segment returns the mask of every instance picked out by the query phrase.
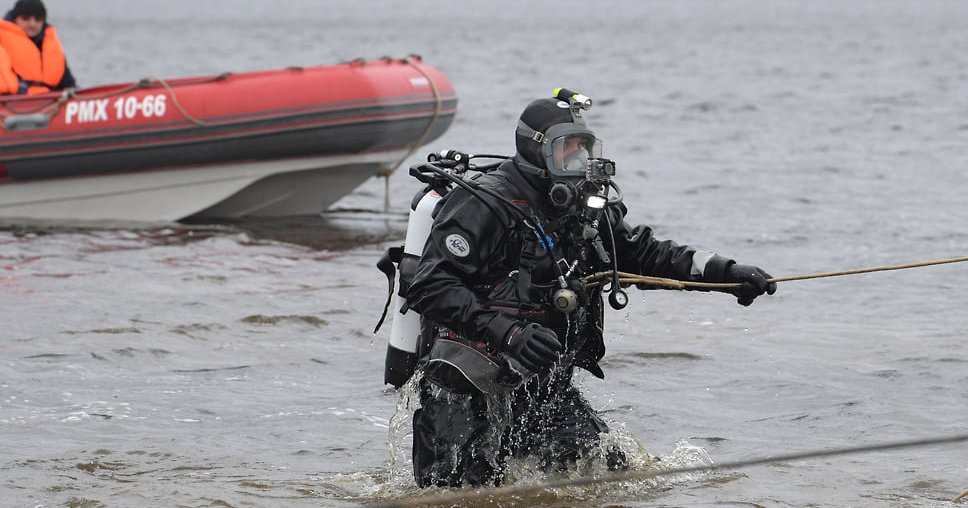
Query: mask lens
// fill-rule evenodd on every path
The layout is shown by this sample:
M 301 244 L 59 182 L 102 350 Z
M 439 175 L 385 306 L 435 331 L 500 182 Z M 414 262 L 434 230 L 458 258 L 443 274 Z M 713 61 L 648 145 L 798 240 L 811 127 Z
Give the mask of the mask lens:
M 587 168 L 589 157 L 596 157 L 595 152 L 601 153 L 601 143 L 594 137 L 582 134 L 582 135 L 561 136 L 552 142 L 552 151 L 554 163 L 561 172 L 567 175 L 578 176 L 583 176 Z
M 563 168 L 566 173 L 582 173 L 587 167 L 588 155 L 588 151 L 583 148 L 580 148 L 565 157 Z

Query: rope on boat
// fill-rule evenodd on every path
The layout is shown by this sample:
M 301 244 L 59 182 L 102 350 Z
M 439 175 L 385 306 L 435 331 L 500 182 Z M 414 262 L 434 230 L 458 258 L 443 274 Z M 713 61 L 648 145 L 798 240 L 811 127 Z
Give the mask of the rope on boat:
M 95 100 L 119 96 L 148 86 L 153 81 L 161 85 L 169 94 L 177 110 L 188 120 L 200 126 L 207 126 L 211 124 L 190 114 L 179 101 L 173 89 L 166 80 L 149 76 L 121 89 L 99 94 L 87 94 L 83 96 L 77 95 L 77 89 L 73 88 L 64 89 L 56 101 L 30 109 L 18 109 L 10 107 L 10 103 L 4 103 L 0 113 L 0 121 L 11 115 L 34 114 L 43 114 L 50 118 L 56 116 L 61 106 L 70 99 L 85 100 Z M 224 79 L 226 73 L 212 78 L 213 81 Z
M 728 291 L 740 287 L 740 283 L 712 283 L 685 281 L 656 277 L 645 276 L 623 272 L 618 272 L 619 282 L 623 284 L 633 284 L 683 290 L 695 289 L 706 290 Z M 895 270 L 962 262 L 968 261 L 968 257 L 958 257 L 946 259 L 848 270 L 841 271 L 782 277 L 768 279 L 769 282 L 781 282 L 812 279 Z M 587 287 L 594 287 L 613 280 L 613 271 L 605 271 L 596 273 L 583 278 L 582 283 Z
M 8 103 L 2 104 L 2 109 L 0 109 L 0 122 L 4 121 L 8 116 L 22 115 L 41 114 L 46 116 L 48 120 L 56 115 L 62 105 L 72 98 L 78 98 L 75 88 L 68 88 L 63 90 L 57 100 L 31 109 L 20 109 L 14 108 Z M 134 89 L 130 87 L 121 93 Z
M 956 443 L 968 441 L 968 433 L 934 438 L 892 442 L 862 446 L 802 452 L 706 465 L 659 470 L 615 472 L 604 475 L 575 479 L 552 481 L 545 484 L 457 490 L 436 494 L 403 498 L 376 505 L 367 505 L 371 508 L 407 508 L 449 505 L 472 500 L 484 500 L 492 504 L 498 500 L 512 497 L 520 501 L 523 496 L 535 496 L 548 490 L 570 487 L 579 487 L 609 483 L 647 480 L 665 476 L 704 472 L 735 470 L 760 465 L 828 457 Z M 968 495 L 967 490 L 953 500 L 957 501 Z
M 420 56 L 411 54 L 402 61 L 408 64 L 422 74 L 429 84 L 431 88 L 434 98 L 434 111 L 430 121 L 419 138 L 414 143 L 404 156 L 391 167 L 385 169 L 377 175 L 383 177 L 385 185 L 384 206 L 384 211 L 389 211 L 390 206 L 389 191 L 389 178 L 422 144 L 439 118 L 439 114 L 442 107 L 442 100 L 436 84 L 432 77 L 421 67 L 418 64 L 423 60 Z
M 74 90 L 70 88 L 64 90 L 58 99 L 48 104 L 44 104 L 35 108 L 29 109 L 21 109 L 13 108 L 8 102 L 4 102 L 0 111 L 0 120 L 4 120 L 8 116 L 15 115 L 45 113 L 52 111 L 47 117 L 51 117 L 55 115 L 61 105 L 69 99 Z
M 163 79 L 149 76 L 139 81 L 138 86 L 147 85 L 150 81 L 154 81 L 160 84 L 170 95 L 173 103 L 178 110 L 185 118 L 199 126 L 205 127 L 211 125 L 210 123 L 205 121 L 190 114 L 183 106 L 178 99 L 174 91 L 167 81 Z M 216 80 L 223 79 L 221 75 L 216 77 Z

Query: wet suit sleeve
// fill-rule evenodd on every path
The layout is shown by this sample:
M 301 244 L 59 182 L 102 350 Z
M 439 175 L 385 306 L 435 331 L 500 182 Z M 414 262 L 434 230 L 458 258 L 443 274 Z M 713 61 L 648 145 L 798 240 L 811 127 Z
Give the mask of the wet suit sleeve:
M 733 261 L 713 253 L 698 250 L 692 247 L 678 244 L 670 240 L 659 240 L 654 237 L 652 229 L 645 225 L 631 226 L 624 220 L 627 210 L 623 203 L 608 210 L 620 271 L 650 276 L 682 280 L 717 282 L 725 280 L 726 271 Z
M 489 309 L 472 289 L 475 285 L 493 281 L 494 268 L 503 260 L 509 231 L 503 226 L 508 223 L 508 217 L 499 218 L 478 199 L 459 189 L 451 194 L 438 213 L 407 296 L 408 304 L 424 316 L 453 330 L 465 337 L 485 341 L 495 347 L 501 347 L 504 338 L 517 320 L 502 311 Z

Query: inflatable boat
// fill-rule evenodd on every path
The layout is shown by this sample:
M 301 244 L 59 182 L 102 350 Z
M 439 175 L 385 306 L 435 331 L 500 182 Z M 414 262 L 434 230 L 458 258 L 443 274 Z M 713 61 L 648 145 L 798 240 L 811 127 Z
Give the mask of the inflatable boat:
M 223 219 L 316 215 L 370 177 L 393 169 L 418 147 L 441 136 L 453 121 L 458 99 L 447 77 L 415 56 L 404 59 L 359 60 L 332 66 L 297 68 L 168 80 L 147 78 L 137 82 L 28 96 L 0 96 L 0 218 L 156 221 Z

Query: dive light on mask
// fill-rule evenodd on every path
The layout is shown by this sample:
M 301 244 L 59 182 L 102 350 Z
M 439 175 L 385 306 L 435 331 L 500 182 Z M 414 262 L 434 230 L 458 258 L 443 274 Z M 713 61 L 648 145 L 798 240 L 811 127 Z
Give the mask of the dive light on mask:
M 586 208 L 590 209 L 599 210 L 603 209 L 607 202 L 607 198 L 601 195 L 595 194 L 587 197 L 586 202 Z

